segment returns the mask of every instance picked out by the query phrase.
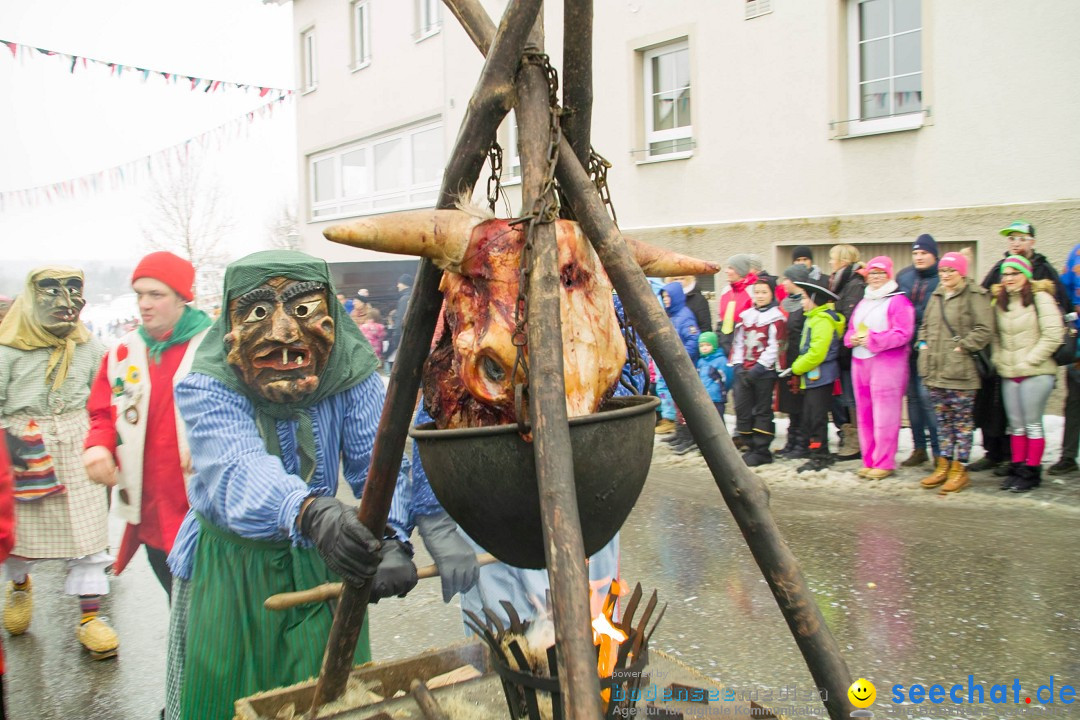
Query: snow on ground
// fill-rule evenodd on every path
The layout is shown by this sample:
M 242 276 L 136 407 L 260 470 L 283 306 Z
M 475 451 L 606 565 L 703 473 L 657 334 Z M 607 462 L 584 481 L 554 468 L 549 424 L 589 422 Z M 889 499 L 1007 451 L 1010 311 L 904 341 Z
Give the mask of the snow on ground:
M 900 468 L 899 463 L 910 455 L 913 445 L 910 429 L 905 428 L 900 431 L 896 474 L 883 480 L 868 480 L 854 474 L 863 464 L 858 460 L 836 463 L 827 471 L 798 473 L 796 469 L 806 461 L 775 459 L 773 463 L 755 468 L 756 473 L 771 488 L 797 489 L 802 488 L 842 490 L 870 495 L 883 494 L 921 502 L 949 502 L 1000 507 L 1010 504 L 1031 507 L 1059 508 L 1080 515 L 1080 472 L 1060 477 L 1049 476 L 1045 470 L 1059 458 L 1063 426 L 1063 417 L 1049 415 L 1044 418 L 1047 446 L 1043 461 L 1043 481 L 1040 487 L 1026 494 L 1015 494 L 999 490 L 1001 478 L 991 472 L 973 473 L 971 487 L 959 493 L 940 497 L 935 490 L 923 489 L 918 482 L 932 471 L 929 462 L 915 468 Z M 671 452 L 669 445 L 656 436 L 653 460 L 654 467 L 684 468 L 689 472 L 707 474 L 708 469 L 700 453 L 696 450 L 680 457 Z M 772 445 L 773 450 L 783 447 L 786 441 L 788 419 L 776 418 L 777 436 Z M 980 435 L 976 432 L 971 461 L 977 460 L 983 456 Z M 835 428 L 830 425 L 830 448 L 835 451 L 838 446 Z M 735 428 L 734 416 L 725 417 L 728 428 Z

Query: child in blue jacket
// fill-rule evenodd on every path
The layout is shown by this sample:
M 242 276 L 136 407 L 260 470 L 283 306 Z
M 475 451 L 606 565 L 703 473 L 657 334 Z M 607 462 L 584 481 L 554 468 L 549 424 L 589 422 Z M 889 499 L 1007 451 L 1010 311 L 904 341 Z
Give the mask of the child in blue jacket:
M 674 281 L 665 285 L 659 293 L 667 314 L 675 328 L 684 347 L 692 362 L 697 363 L 699 353 L 698 340 L 701 330 L 697 325 L 696 318 L 691 310 L 685 305 L 685 294 L 680 282 Z M 676 406 L 676 421 L 675 434 L 670 444 L 675 454 L 682 455 L 697 449 L 697 447 L 681 413 Z
M 697 364 L 700 377 L 722 421 L 724 421 L 726 393 L 733 383 L 733 370 L 724 351 L 719 345 L 718 336 L 713 332 L 704 332 L 698 338 L 700 355 Z

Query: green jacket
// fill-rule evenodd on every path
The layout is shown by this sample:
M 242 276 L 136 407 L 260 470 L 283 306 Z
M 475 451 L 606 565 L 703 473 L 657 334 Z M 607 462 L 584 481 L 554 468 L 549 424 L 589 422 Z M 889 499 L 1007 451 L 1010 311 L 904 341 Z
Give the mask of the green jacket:
M 830 302 L 813 309 L 806 314 L 800 344 L 800 353 L 792 365 L 792 373 L 803 377 L 800 385 L 803 389 L 817 387 L 833 383 L 839 375 L 839 365 L 837 360 L 845 327 L 845 319 L 835 311 L 834 305 Z M 806 377 L 816 369 L 818 369 L 813 378 Z

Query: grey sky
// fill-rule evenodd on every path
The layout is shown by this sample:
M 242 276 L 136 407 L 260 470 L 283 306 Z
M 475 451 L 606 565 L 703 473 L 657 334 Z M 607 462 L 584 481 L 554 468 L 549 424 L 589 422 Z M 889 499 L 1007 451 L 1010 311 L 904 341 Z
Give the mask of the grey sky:
M 40 55 L 18 60 L 0 45 L 0 93 L 6 107 L 0 118 L 0 192 L 61 181 L 130 161 L 209 130 L 269 100 L 235 90 L 210 94 L 171 85 L 152 75 L 145 83 L 133 73 L 115 79 L 105 67 L 78 68 L 73 76 L 62 59 Z M 181 4 L 159 0 L 3 0 L 0 4 L 0 39 L 141 67 L 264 86 L 292 88 L 294 84 L 290 6 L 264 5 L 256 0 L 191 0 Z M 74 200 L 39 204 L 35 209 L 8 208 L 0 214 L 0 261 L 72 262 L 94 258 L 134 261 L 144 250 L 139 230 L 146 184 Z M 233 257 L 262 247 L 266 223 L 282 203 L 295 196 L 295 122 L 292 104 L 280 105 L 272 120 L 255 120 L 240 138 L 208 150 L 207 172 L 218 177 L 238 223 L 228 249 Z

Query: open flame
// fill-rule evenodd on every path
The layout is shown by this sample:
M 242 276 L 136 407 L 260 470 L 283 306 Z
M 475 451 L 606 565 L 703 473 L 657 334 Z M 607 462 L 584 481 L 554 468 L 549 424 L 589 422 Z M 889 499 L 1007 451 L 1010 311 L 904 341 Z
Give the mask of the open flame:
M 616 665 L 620 645 L 629 638 L 624 631 L 614 625 L 612 621 L 618 599 L 622 591 L 622 587 L 618 581 L 613 579 L 605 597 L 594 591 L 591 599 L 594 608 L 596 599 L 600 599 L 600 607 L 592 621 L 594 645 L 599 647 L 597 668 L 599 677 L 605 678 L 611 675 Z M 602 689 L 601 694 L 606 707 L 610 699 L 610 689 Z

